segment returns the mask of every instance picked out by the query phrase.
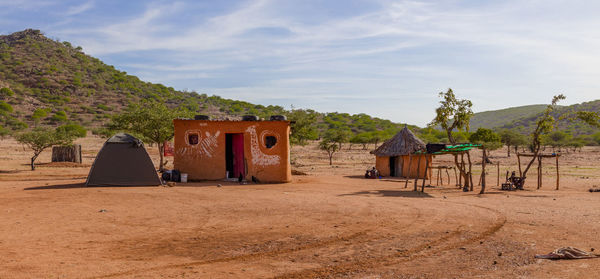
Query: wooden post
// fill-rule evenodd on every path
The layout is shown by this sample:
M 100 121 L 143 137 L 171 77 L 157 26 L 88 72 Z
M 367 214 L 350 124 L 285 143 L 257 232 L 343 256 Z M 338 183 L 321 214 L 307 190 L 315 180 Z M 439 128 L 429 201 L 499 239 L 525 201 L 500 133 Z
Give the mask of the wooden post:
M 518 164 L 519 172 L 519 176 L 522 177 L 522 173 L 520 159 L 520 155 L 521 154 L 517 153 Z
M 405 188 L 407 188 L 407 186 L 409 179 L 411 171 L 412 163 L 411 165 L 412 160 L 412 156 L 409 152 L 409 161 L 407 175 L 405 175 L 406 180 L 405 183 Z
M 417 190 L 418 185 L 417 185 L 419 177 L 420 171 L 420 165 L 421 157 L 423 156 L 419 155 L 417 167 L 417 172 L 415 177 L 414 186 L 414 191 L 418 191 Z
M 483 147 L 483 157 L 482 165 L 481 184 L 481 189 L 480 194 L 483 194 L 485 191 L 486 183 L 485 172 L 486 162 L 487 158 L 486 151 L 485 147 Z
M 458 181 L 459 183 L 459 176 L 458 178 L 456 167 L 453 167 L 454 172 L 455 176 L 455 186 L 459 186 Z
M 542 188 L 542 156 L 538 156 L 538 189 Z
M 470 156 L 470 152 L 468 151 L 466 152 L 469 165 L 469 173 L 468 178 L 470 181 L 470 185 L 469 190 L 472 191 L 474 186 L 472 178 L 472 164 Z
M 450 185 L 450 175 L 448 169 L 449 168 L 445 168 L 446 173 L 447 175 L 448 181 L 448 185 Z
M 428 165 L 429 163 L 428 156 L 427 154 L 423 155 L 425 156 L 426 163 L 424 176 L 422 185 L 421 192 L 424 192 L 425 183 L 428 175 L 427 170 L 428 172 Z
M 559 190 L 559 183 L 560 179 L 559 170 L 559 157 L 557 154 L 556 159 L 556 177 L 557 175 L 556 182 L 556 190 Z
M 497 187 L 501 186 L 500 185 L 500 163 L 498 160 L 497 165 Z

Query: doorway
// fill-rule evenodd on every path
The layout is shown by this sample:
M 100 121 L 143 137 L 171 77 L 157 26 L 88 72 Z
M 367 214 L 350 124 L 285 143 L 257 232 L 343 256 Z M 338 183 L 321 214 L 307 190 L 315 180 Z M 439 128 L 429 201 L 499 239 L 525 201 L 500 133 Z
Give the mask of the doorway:
M 241 176 L 245 179 L 246 173 L 245 174 L 244 153 L 244 137 L 242 133 L 236 133 L 234 134 L 226 134 L 226 169 L 228 173 L 228 178 L 238 178 Z
M 397 157 L 393 156 L 395 157 L 389 157 L 389 158 L 390 176 L 395 177 L 396 175 L 396 159 Z

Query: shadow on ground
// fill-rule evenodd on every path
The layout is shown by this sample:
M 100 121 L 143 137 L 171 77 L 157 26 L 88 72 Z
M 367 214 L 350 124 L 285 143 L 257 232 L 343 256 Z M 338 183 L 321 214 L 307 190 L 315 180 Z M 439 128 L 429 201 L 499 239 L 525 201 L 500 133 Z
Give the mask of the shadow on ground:
M 342 194 L 338 196 L 353 196 L 360 195 L 371 196 L 392 197 L 396 197 L 419 198 L 431 198 L 432 196 L 427 193 L 425 193 L 418 191 L 409 191 L 389 190 L 372 190 L 368 191 L 362 191 L 346 194 Z
M 40 186 L 24 188 L 24 190 L 39 190 L 58 189 L 65 189 L 84 188 L 90 188 L 86 186 L 85 183 L 73 183 L 71 184 L 64 184 L 54 185 Z

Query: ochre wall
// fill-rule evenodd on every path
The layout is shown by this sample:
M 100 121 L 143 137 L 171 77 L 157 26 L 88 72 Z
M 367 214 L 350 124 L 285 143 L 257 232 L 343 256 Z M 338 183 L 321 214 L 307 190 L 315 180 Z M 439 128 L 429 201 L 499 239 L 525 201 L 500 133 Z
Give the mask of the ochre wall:
M 404 155 L 406 156 L 401 156 L 403 161 L 402 166 L 402 176 L 407 178 L 407 173 L 409 178 L 415 178 L 417 174 L 417 168 L 419 168 L 419 178 L 423 178 L 425 175 L 426 160 L 425 155 L 411 155 L 412 159 L 410 159 L 408 155 Z M 389 157 L 382 157 L 376 156 L 376 167 L 382 176 L 389 176 L 390 174 Z M 428 155 L 428 162 L 427 179 L 431 179 L 431 172 L 432 160 L 433 159 L 432 155 Z M 419 157 L 421 158 L 420 163 L 419 162 Z M 409 160 L 410 160 L 410 168 L 409 165 Z M 417 166 L 420 164 L 420 167 Z
M 244 133 L 244 156 L 247 168 L 246 179 L 250 180 L 253 175 L 261 182 L 291 182 L 290 149 L 289 141 L 290 121 L 221 121 L 199 120 L 177 120 L 173 121 L 175 130 L 174 141 L 174 168 L 188 174 L 188 179 L 195 180 L 220 180 L 226 178 L 226 133 Z M 265 148 L 265 136 L 273 136 L 277 137 L 277 143 L 271 148 Z M 191 145 L 187 142 L 189 133 L 198 133 L 200 142 L 196 145 Z

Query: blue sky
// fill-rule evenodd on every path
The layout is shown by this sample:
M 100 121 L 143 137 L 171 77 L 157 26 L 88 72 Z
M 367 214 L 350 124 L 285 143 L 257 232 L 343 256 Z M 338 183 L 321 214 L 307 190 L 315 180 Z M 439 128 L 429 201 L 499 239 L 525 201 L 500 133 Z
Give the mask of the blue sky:
M 475 112 L 512 106 L 548 102 L 555 93 L 567 94 L 567 104 L 600 99 L 600 19 L 596 16 L 600 8 L 600 1 L 513 0 L 501 1 L 351 1 L 284 1 L 105 1 L 0 0 L 0 34 L 7 34 L 29 28 L 41 29 L 48 37 L 71 42 L 89 54 L 144 80 L 163 84 L 182 90 L 189 90 L 257 103 L 352 113 L 366 113 L 395 121 L 424 125 L 432 119 L 438 100 L 437 93 L 451 87 L 459 97 L 472 99 Z

